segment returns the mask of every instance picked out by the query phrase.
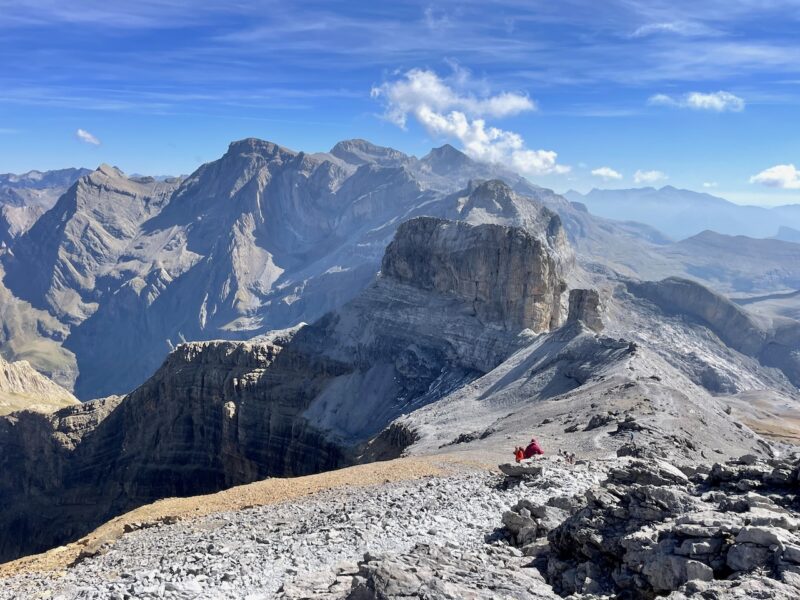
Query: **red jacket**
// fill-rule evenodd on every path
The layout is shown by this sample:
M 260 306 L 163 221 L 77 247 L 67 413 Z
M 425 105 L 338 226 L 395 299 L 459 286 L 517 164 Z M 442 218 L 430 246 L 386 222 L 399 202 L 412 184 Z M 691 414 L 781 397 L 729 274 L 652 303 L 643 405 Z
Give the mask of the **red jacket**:
M 532 441 L 526 448 L 524 452 L 524 458 L 528 459 L 536 455 L 543 455 L 544 453 L 536 441 Z

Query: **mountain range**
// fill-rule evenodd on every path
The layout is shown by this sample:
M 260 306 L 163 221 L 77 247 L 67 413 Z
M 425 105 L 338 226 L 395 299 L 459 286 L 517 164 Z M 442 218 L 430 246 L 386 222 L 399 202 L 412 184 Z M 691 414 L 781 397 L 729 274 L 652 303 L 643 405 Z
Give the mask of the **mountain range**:
M 72 178 L 78 178 L 35 223 L 8 241 L 2 257 L 3 330 L 3 353 L 8 359 L 25 360 L 84 399 L 128 392 L 147 378 L 177 344 L 187 340 L 245 339 L 315 319 L 356 296 L 377 273 L 383 251 L 400 222 L 423 215 L 481 223 L 488 221 L 527 227 L 536 224 L 537 212 L 529 207 L 534 200 L 558 214 L 573 251 L 586 269 L 651 280 L 676 275 L 693 278 L 726 293 L 758 294 L 795 289 L 800 281 L 799 245 L 771 240 L 752 240 L 707 232 L 676 244 L 648 225 L 605 219 L 498 166 L 477 163 L 448 144 L 419 159 L 360 139 L 337 143 L 327 154 L 298 153 L 267 141 L 248 139 L 232 143 L 226 154 L 184 178 L 129 177 L 107 164 L 88 174 L 77 170 L 16 178 L 21 181 L 52 182 L 51 195 Z
M 652 226 L 674 240 L 679 240 L 699 234 L 707 230 L 722 234 L 758 238 L 772 238 L 795 242 L 800 240 L 800 205 L 785 205 L 768 208 L 759 206 L 739 205 L 708 193 L 701 193 L 669 186 L 658 189 L 651 187 L 628 189 L 593 189 L 584 195 L 571 189 L 563 195 L 571 201 L 582 203 L 594 214 L 607 218 L 622 221 L 633 221 Z

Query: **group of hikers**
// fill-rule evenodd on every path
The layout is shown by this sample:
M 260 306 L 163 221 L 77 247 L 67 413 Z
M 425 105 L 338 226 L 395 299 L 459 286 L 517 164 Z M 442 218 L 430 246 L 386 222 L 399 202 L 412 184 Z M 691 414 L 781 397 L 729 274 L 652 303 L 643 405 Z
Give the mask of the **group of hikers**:
M 514 452 L 516 462 L 518 463 L 524 460 L 533 458 L 545 454 L 535 438 L 532 438 L 529 444 L 524 448 L 520 446 L 515 447 Z M 569 464 L 575 464 L 576 456 L 575 454 L 559 449 L 558 454 Z

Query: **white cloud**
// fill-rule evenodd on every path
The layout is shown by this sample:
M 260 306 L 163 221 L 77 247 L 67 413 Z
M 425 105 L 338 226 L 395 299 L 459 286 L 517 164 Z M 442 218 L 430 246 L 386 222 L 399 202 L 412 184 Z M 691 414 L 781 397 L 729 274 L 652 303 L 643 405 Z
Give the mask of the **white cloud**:
M 460 94 L 449 85 L 433 71 L 421 69 L 411 69 L 401 79 L 375 87 L 371 91 L 372 97 L 384 97 L 387 103 L 386 118 L 404 128 L 408 113 L 415 113 L 422 106 L 439 113 L 452 110 L 458 110 L 472 117 L 499 117 L 510 116 L 523 112 L 537 109 L 535 103 L 526 96 L 519 94 L 506 92 L 493 96 L 478 98 L 470 94 Z M 467 73 L 462 68 L 455 74 L 462 85 L 466 82 Z
M 796 168 L 794 164 L 788 164 L 784 165 L 777 165 L 767 169 L 750 178 L 750 183 L 759 183 L 769 187 L 785 189 L 800 189 L 800 171 Z
M 631 37 L 638 38 L 661 34 L 671 34 L 681 36 L 716 36 L 720 33 L 703 24 L 695 22 L 683 21 L 674 21 L 672 22 L 659 22 L 646 24 L 639 27 L 631 34 Z
M 667 175 L 661 171 L 655 170 L 647 171 L 637 170 L 634 175 L 634 180 L 637 184 L 646 183 L 656 183 L 656 182 L 668 179 Z
M 457 79 L 452 85 L 432 71 L 413 68 L 398 79 L 373 88 L 370 94 L 375 98 L 382 98 L 386 106 L 384 116 L 390 121 L 402 128 L 406 127 L 408 116 L 413 116 L 432 136 L 449 138 L 458 140 L 467 154 L 476 160 L 503 164 L 526 175 L 561 174 L 568 172 L 570 167 L 558 164 L 556 151 L 528 149 L 520 134 L 488 125 L 483 117 L 505 117 L 536 109 L 535 103 L 525 95 L 505 92 L 491 96 L 477 97 L 473 94 L 459 91 L 469 84 L 462 69 L 456 73 Z
M 688 94 L 686 101 L 690 108 L 705 110 L 711 110 L 719 112 L 730 110 L 730 111 L 739 112 L 745 109 L 745 101 L 741 98 L 731 93 L 723 91 L 719 91 L 714 93 L 705 93 L 693 92 Z
M 727 91 L 720 91 L 711 93 L 691 92 L 687 93 L 680 97 L 674 97 L 664 94 L 658 94 L 651 96 L 648 100 L 648 104 L 700 110 L 709 110 L 719 112 L 729 111 L 736 112 L 740 112 L 745 109 L 746 103 L 743 99 Z
M 75 134 L 78 139 L 88 144 L 97 146 L 101 144 L 100 140 L 95 136 L 89 132 L 83 129 L 78 128 Z
M 603 178 L 605 180 L 619 180 L 623 178 L 623 175 L 617 171 L 609 167 L 602 167 L 591 170 L 592 175 Z
M 434 33 L 453 26 L 447 13 L 443 12 L 439 13 L 432 7 L 428 7 L 424 10 L 423 17 L 423 21 L 426 27 Z
M 718 183 L 716 182 L 705 182 L 701 185 L 705 188 L 716 188 L 718 187 Z
M 663 94 L 656 94 L 649 97 L 647 103 L 650 105 L 673 106 L 680 106 L 679 102 L 670 96 Z

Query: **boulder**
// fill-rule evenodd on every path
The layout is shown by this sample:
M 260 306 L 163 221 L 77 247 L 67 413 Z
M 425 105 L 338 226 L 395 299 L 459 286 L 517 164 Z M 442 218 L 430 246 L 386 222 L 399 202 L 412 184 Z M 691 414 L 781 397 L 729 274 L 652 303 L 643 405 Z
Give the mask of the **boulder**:
M 545 468 L 543 464 L 531 461 L 524 461 L 519 463 L 507 463 L 499 465 L 499 468 L 504 475 L 511 477 L 520 477 L 533 478 L 541 476 L 544 472 Z

